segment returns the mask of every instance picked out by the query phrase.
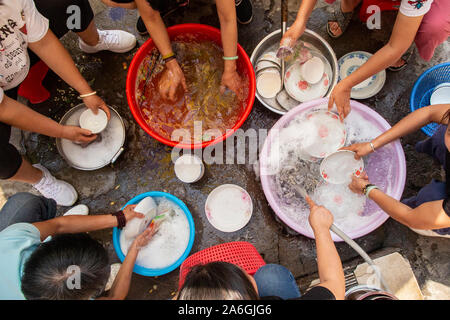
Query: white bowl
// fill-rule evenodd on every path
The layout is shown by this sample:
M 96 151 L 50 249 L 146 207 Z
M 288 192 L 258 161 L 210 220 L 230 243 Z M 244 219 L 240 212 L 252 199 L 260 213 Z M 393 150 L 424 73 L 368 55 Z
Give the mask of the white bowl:
M 315 56 L 303 63 L 300 68 L 301 74 L 304 80 L 311 84 L 315 84 L 319 82 L 323 77 L 324 71 L 324 63 L 319 57 Z
M 141 213 L 146 217 L 142 218 L 135 218 L 129 221 L 123 229 L 124 235 L 127 238 L 133 238 L 139 235 L 145 230 L 157 213 L 157 206 L 155 202 L 152 197 L 146 197 L 140 201 L 138 205 L 134 209 L 136 212 Z
M 323 97 L 326 93 L 330 85 L 330 81 L 327 74 L 324 72 L 321 79 L 318 83 L 314 84 L 310 84 L 302 77 L 301 70 L 301 64 L 297 62 L 289 67 L 285 75 L 284 82 L 286 90 L 291 97 L 300 102 L 304 102 L 312 100 Z
M 278 65 L 279 66 L 281 66 L 281 60 L 276 56 L 276 52 L 274 52 L 270 51 L 272 52 L 267 52 L 259 57 L 258 61 L 269 61 L 274 63 Z
M 450 83 L 443 83 L 436 87 L 433 92 L 430 98 L 430 103 L 431 105 L 440 104 L 449 104 L 450 102 Z
M 97 115 L 95 115 L 91 109 L 86 109 L 80 116 L 79 120 L 79 124 L 81 128 L 89 130 L 93 133 L 91 134 L 96 134 L 100 133 L 106 128 L 108 124 L 108 120 L 107 115 L 103 110 L 99 109 Z
M 279 71 L 280 67 L 280 66 L 274 62 L 273 61 L 263 60 L 259 60 L 256 65 L 255 70 L 257 72 L 261 71 L 267 68 L 277 68 Z
M 196 182 L 202 178 L 204 174 L 205 170 L 204 164 L 198 156 L 190 154 L 186 154 L 178 158 L 175 162 L 174 168 L 177 178 L 183 182 L 188 183 L 192 183 Z
M 347 150 L 339 150 L 327 156 L 322 162 L 320 166 L 320 173 L 323 179 L 328 182 L 334 184 L 342 184 L 351 182 L 351 176 L 354 175 L 358 177 L 361 175 L 364 169 L 364 161 L 361 159 L 357 160 L 354 158 L 355 154 L 354 152 Z

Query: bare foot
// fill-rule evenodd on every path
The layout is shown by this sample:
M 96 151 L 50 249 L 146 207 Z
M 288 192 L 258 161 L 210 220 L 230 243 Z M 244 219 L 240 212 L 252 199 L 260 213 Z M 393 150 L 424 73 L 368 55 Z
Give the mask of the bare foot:
M 339 36 L 343 33 L 338 23 L 334 21 L 330 21 L 329 23 L 329 27 L 332 34 L 337 37 Z

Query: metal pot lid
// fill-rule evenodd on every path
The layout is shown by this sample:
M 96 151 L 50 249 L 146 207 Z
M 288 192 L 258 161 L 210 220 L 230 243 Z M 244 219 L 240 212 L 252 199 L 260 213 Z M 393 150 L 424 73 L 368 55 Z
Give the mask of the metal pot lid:
M 116 110 L 109 106 L 111 113 L 111 118 L 105 130 L 100 134 L 100 138 L 85 147 L 78 145 L 69 140 L 58 138 L 56 140 L 56 145 L 59 153 L 67 162 L 70 166 L 80 170 L 94 170 L 102 168 L 114 162 L 123 151 L 123 147 L 125 140 L 125 127 L 122 119 Z M 81 114 L 87 107 L 83 104 L 79 104 L 67 112 L 61 119 L 60 124 L 65 125 L 79 126 L 79 118 Z

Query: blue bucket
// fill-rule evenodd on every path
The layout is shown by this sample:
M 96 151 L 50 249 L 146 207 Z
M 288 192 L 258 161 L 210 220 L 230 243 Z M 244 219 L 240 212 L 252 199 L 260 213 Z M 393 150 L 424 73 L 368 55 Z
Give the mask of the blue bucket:
M 450 82 L 450 62 L 444 62 L 446 63 L 439 64 L 425 71 L 417 80 L 414 85 L 410 98 L 410 108 L 412 112 L 418 109 L 430 105 L 430 98 L 436 86 L 446 82 Z M 439 125 L 435 123 L 431 123 L 426 126 L 422 128 L 422 131 L 429 136 L 432 136 L 439 126 Z
M 195 228 L 193 219 L 191 214 L 188 208 L 181 200 L 174 196 L 170 194 L 163 192 L 155 191 L 151 191 L 139 195 L 130 200 L 122 209 L 123 210 L 126 206 L 136 204 L 146 197 L 164 197 L 173 202 L 180 207 L 186 216 L 189 224 L 190 232 L 190 236 L 187 248 L 183 254 L 176 262 L 169 266 L 165 268 L 155 269 L 151 269 L 140 266 L 136 264 L 133 269 L 133 272 L 145 276 L 158 276 L 166 274 L 174 270 L 179 267 L 189 254 L 192 248 L 194 240 L 195 234 Z M 117 254 L 122 263 L 124 261 L 125 257 L 120 247 L 120 237 L 121 231 L 116 226 L 113 230 L 113 246 Z

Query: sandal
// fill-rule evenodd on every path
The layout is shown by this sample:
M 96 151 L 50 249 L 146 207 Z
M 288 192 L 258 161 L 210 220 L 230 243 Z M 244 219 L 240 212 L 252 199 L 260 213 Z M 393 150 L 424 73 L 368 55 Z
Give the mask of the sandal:
M 408 64 L 408 61 L 412 55 L 413 51 L 412 47 L 411 47 L 407 50 L 408 51 L 404 53 L 401 58 L 404 62 L 401 66 L 395 67 L 392 66 L 387 68 L 388 70 L 393 72 L 397 72 L 404 69 Z
M 342 12 L 340 1 L 336 1 L 332 4 L 333 8 L 333 12 L 331 13 L 326 26 L 327 33 L 328 33 L 330 37 L 334 38 L 338 38 L 342 36 L 348 27 L 348 25 L 349 25 L 353 15 L 353 11 L 346 13 Z M 334 35 L 330 29 L 329 22 L 337 22 L 341 30 L 342 31 L 340 35 Z

